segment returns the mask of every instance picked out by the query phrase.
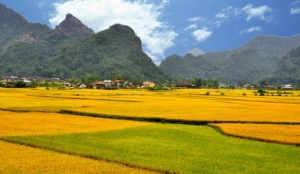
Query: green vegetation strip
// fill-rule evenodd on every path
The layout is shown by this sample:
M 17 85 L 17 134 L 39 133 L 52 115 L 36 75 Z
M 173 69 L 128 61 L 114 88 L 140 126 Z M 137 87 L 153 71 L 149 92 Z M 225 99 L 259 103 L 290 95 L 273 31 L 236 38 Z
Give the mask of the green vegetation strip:
M 300 122 L 284 122 L 264 121 L 250 121 L 236 120 L 238 121 L 232 120 L 194 120 L 174 119 L 170 118 L 152 117 L 142 117 L 130 116 L 114 115 L 106 114 L 92 113 L 76 111 L 68 110 L 61 110 L 57 113 L 66 114 L 77 115 L 82 116 L 86 116 L 104 118 L 117 119 L 124 120 L 141 121 L 145 122 L 164 123 L 176 124 L 197 125 L 206 125 L 210 123 L 226 123 L 247 124 L 272 124 L 291 125 L 300 125 Z
M 56 151 L 86 157 L 120 163 L 125 165 L 157 171 L 175 173 L 298 173 L 300 169 L 299 162 L 300 148 L 296 146 L 291 146 L 255 141 L 224 136 L 209 126 L 197 126 L 174 124 L 153 124 L 155 125 L 144 126 L 119 130 L 90 133 L 81 133 L 52 135 L 1 137 L 1 139 L 7 141 Z

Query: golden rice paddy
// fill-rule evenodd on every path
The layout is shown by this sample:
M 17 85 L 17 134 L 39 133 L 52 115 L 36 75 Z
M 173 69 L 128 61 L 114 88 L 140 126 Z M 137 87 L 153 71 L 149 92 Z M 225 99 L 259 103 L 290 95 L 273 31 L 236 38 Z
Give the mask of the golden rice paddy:
M 300 105 L 300 94 L 297 90 L 292 94 L 280 96 L 255 96 L 253 90 L 226 90 L 204 89 L 197 90 L 191 89 L 176 90 L 165 92 L 153 92 L 145 90 L 48 90 L 40 88 L 35 90 L 25 89 L 20 90 L 16 89 L 0 89 L 0 108 L 7 109 L 29 111 L 56 112 L 63 109 L 82 112 L 112 115 L 146 117 L 156 117 L 172 119 L 199 120 L 252 121 L 287 122 L 300 122 L 299 114 L 300 110 L 299 103 Z M 207 91 L 211 92 L 209 96 L 204 95 Z
M 142 90 L 60 90 L 40 88 L 34 89 L 14 89 L 0 88 L 0 136 L 17 136 L 72 133 L 106 131 L 148 125 L 152 123 L 137 122 L 124 120 L 116 120 L 78 116 L 56 113 L 62 110 L 67 110 L 80 112 L 122 116 L 141 117 L 154 117 L 170 119 L 209 121 L 233 121 L 278 123 L 276 124 L 213 124 L 226 134 L 234 136 L 288 144 L 300 144 L 300 106 L 300 91 L 295 91 L 291 94 L 258 96 L 251 90 L 227 90 L 205 89 L 190 89 L 174 90 L 163 92 L 157 92 Z M 0 141 L 0 169 L 6 173 L 57 173 L 54 171 L 62 171 L 62 173 L 101 173 L 143 173 L 147 172 L 119 165 L 88 159 L 13 144 Z M 20 159 L 20 153 L 25 157 Z M 299 125 L 285 125 L 286 123 Z M 208 91 L 211 95 L 205 95 Z M 30 162 L 35 159 L 34 163 Z
M 38 174 L 42 173 L 46 174 L 65 173 L 80 174 L 84 173 L 88 174 L 101 173 L 113 174 L 120 173 L 131 173 L 137 174 L 152 173 L 156 173 L 140 169 L 132 168 L 119 164 L 96 160 L 81 157 L 77 156 L 64 154 L 51 151 L 44 150 L 20 145 L 8 143 L 0 141 L 0 173 L 7 174 L 11 173 L 34 174 Z
M 137 122 L 121 120 L 117 120 L 97 118 L 68 115 L 64 115 L 55 113 L 39 113 L 35 112 L 23 113 L 17 113 L 4 111 L 0 111 L 0 136 L 14 136 L 31 135 L 54 134 L 72 133 L 81 132 L 87 132 L 104 131 L 122 129 L 138 126 L 148 125 L 151 123 Z
M 300 145 L 300 125 L 286 125 L 264 124 L 230 124 L 224 123 L 226 124 L 210 124 L 213 126 L 218 128 L 223 132 L 228 135 L 253 139 L 270 142 L 276 142 L 285 144 Z

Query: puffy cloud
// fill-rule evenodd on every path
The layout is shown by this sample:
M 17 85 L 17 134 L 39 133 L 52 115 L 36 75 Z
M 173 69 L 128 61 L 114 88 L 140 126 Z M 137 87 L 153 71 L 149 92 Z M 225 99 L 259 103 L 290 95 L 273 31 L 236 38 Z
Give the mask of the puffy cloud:
M 257 32 L 262 30 L 262 27 L 256 26 L 258 27 L 252 27 L 244 30 L 239 33 L 241 34 L 248 33 Z
M 270 16 L 266 16 L 266 12 L 267 13 L 273 12 L 272 8 L 271 8 L 266 5 L 261 6 L 257 7 L 255 7 L 251 4 L 246 5 L 242 10 L 247 14 L 247 19 L 248 21 L 252 19 L 253 18 L 258 18 L 264 21 L 269 22 L 273 20 L 274 19 Z
M 204 27 L 204 28 L 196 30 L 192 33 L 192 34 L 198 42 L 201 42 L 205 40 L 211 36 L 213 32 L 212 31 L 208 31 L 208 29 Z
M 126 0 L 67 0 L 67 1 L 52 3 L 55 10 L 51 16 L 50 23 L 53 28 L 65 19 L 66 14 L 70 13 L 75 16 L 85 24 L 96 32 L 101 31 L 116 23 L 127 25 L 131 27 L 141 39 L 143 43 L 143 48 L 153 60 L 155 63 L 159 63 L 164 57 L 165 50 L 175 45 L 174 43 L 177 33 L 173 31 L 167 23 L 159 20 L 165 5 L 169 3 L 169 0 L 162 0 L 161 4 L 157 5 L 139 0 L 130 1 Z

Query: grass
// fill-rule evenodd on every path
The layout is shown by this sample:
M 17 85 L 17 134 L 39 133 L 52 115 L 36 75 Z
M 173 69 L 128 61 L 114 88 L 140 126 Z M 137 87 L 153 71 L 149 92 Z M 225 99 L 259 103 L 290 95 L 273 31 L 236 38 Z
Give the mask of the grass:
M 273 142 L 279 142 L 277 143 L 296 145 L 300 146 L 300 125 L 285 125 L 263 124 L 265 125 L 259 124 L 211 124 L 209 125 L 219 128 L 224 134 L 239 137 L 253 139 L 264 141 Z
M 120 164 L 113 163 L 85 158 L 77 156 L 59 153 L 53 151 L 49 151 L 41 149 L 34 148 L 0 141 L 0 165 L 1 173 L 6 174 L 15 174 L 19 173 L 26 174 L 38 174 L 43 173 L 43 174 L 66 173 L 79 174 L 84 173 L 88 174 L 96 173 L 117 174 L 115 173 L 134 174 L 154 174 L 156 173 L 140 169 L 128 167 Z
M 160 171 L 167 171 L 180 173 L 218 173 L 296 173 L 300 170 L 299 161 L 300 149 L 294 146 L 290 146 L 240 139 L 224 136 L 207 126 L 192 126 L 180 125 L 157 124 L 153 125 L 101 132 L 53 135 L 27 136 L 2 137 L 4 140 L 52 150 L 69 154 L 75 154 L 81 156 L 110 161 L 126 165 L 134 166 L 147 169 L 154 169 Z

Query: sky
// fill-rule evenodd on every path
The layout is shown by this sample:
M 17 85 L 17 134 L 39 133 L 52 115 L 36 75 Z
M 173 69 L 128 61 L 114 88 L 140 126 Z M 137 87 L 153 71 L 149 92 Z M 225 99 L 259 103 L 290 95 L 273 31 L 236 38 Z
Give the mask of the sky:
M 174 54 L 183 56 L 195 47 L 205 52 L 211 52 L 235 49 L 246 43 L 252 38 L 260 34 L 288 37 L 300 34 L 300 0 L 0 0 L 1 3 L 14 10 L 20 14 L 30 22 L 35 23 L 37 22 L 48 25 L 53 30 L 65 17 L 69 13 L 75 16 L 96 33 L 109 28 L 109 26 L 117 23 L 130 26 L 135 32 L 137 36 L 141 38 L 144 52 L 148 54 L 157 65 L 167 57 Z

